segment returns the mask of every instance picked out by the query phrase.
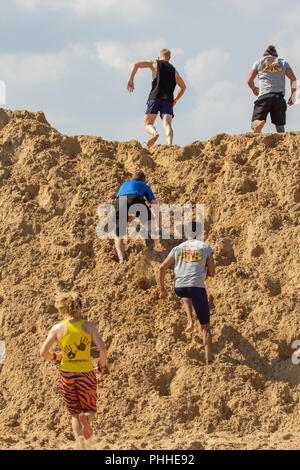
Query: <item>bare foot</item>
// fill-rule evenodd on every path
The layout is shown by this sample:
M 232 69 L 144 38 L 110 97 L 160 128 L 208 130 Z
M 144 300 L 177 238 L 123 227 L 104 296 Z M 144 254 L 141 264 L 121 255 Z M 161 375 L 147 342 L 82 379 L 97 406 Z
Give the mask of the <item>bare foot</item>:
M 260 120 L 262 121 L 256 121 L 256 124 L 254 128 L 254 133 L 261 133 L 261 131 L 264 126 L 266 121 L 264 120 Z
M 186 333 L 192 332 L 194 329 L 194 324 L 192 323 L 190 324 L 188 324 L 187 328 L 185 330 Z
M 159 134 L 157 133 L 149 139 L 146 144 L 148 150 L 149 149 L 154 145 L 154 144 L 157 140 L 159 136 Z
M 90 425 L 88 417 L 83 413 L 82 412 L 79 416 L 79 419 L 82 426 L 82 433 L 85 439 L 89 439 L 93 434 L 93 431 Z
M 77 438 L 75 442 L 75 445 L 74 446 L 75 450 L 85 450 L 85 444 L 84 440 L 85 441 L 83 437 L 81 436 L 77 437 Z

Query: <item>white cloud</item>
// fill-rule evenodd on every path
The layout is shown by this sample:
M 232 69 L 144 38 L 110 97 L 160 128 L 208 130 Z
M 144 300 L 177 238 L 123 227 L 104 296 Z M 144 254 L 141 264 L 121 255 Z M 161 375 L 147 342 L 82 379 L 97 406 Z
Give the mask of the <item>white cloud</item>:
M 18 5 L 24 8 L 29 9 L 40 8 L 54 11 L 63 10 L 68 10 L 78 15 L 89 15 L 93 14 L 100 15 L 108 14 L 121 16 L 123 21 L 131 23 L 135 23 L 141 20 L 141 18 L 148 18 L 153 16 L 158 11 L 159 7 L 158 0 L 151 0 L 151 2 L 147 0 L 128 0 L 124 1 L 120 0 L 12 0 Z
M 227 67 L 230 58 L 230 54 L 220 49 L 210 49 L 200 53 L 194 58 L 188 59 L 184 68 L 187 79 L 191 84 L 195 90 L 201 90 L 204 88 L 214 86 L 218 82 L 223 80 L 227 71 Z
M 28 9 L 37 7 L 41 3 L 40 0 L 13 0 L 16 4 Z
M 54 53 L 28 53 L 6 54 L 0 54 L 1 73 L 1 77 L 5 80 L 8 86 L 10 81 L 20 81 L 35 84 L 40 84 L 52 82 L 56 82 L 62 79 L 71 72 L 74 61 L 84 55 L 86 57 L 88 52 L 81 47 L 75 45 Z
M 199 53 L 196 57 L 188 59 L 185 65 L 185 71 L 187 80 L 193 88 L 195 105 L 186 118 L 190 128 L 194 130 L 196 136 L 205 129 L 206 137 L 216 133 L 225 132 L 229 133 L 236 132 L 245 132 L 250 130 L 250 122 L 252 107 L 251 95 L 247 87 L 239 82 L 235 82 L 229 79 L 230 68 L 231 64 L 229 53 L 220 49 L 211 49 Z
M 215 97 L 211 98 L 204 97 L 201 101 L 199 98 L 196 107 L 186 116 L 186 121 L 190 129 L 193 129 L 195 135 L 199 135 L 199 130 L 204 131 L 206 135 L 202 137 L 208 138 L 218 133 L 229 133 L 227 134 L 250 132 L 250 125 L 252 109 L 251 104 L 251 98 L 245 94 L 241 89 L 237 92 L 236 88 L 232 85 L 230 94 L 224 95 L 219 99 Z
M 296 74 L 298 69 L 298 74 L 300 78 L 300 60 L 299 51 L 300 47 L 299 26 L 300 9 L 300 5 L 297 5 L 292 11 L 288 11 L 283 13 L 280 18 L 280 26 L 274 34 L 274 41 L 276 45 L 278 45 L 277 49 L 280 56 L 286 58 L 290 64 Z
M 280 0 L 219 0 L 213 0 L 213 5 L 218 8 L 222 8 L 226 9 L 233 8 L 240 12 L 242 14 L 247 16 L 249 14 L 254 16 L 268 13 L 271 17 L 275 9 L 278 5 L 280 7 L 283 2 Z
M 96 48 L 98 57 L 102 64 L 108 67 L 116 70 L 123 74 L 128 74 L 129 70 L 130 62 L 128 58 L 128 51 L 122 41 L 102 41 L 96 43 Z
M 123 75 L 128 75 L 130 71 L 130 68 L 133 62 L 141 60 L 149 60 L 154 59 L 157 57 L 159 50 L 167 46 L 166 41 L 162 38 L 157 38 L 152 40 L 136 43 L 123 43 L 125 42 L 115 40 L 111 41 L 102 41 L 96 43 L 96 50 L 99 59 L 103 65 L 116 70 Z M 183 50 L 178 48 L 172 49 L 171 50 L 173 60 L 183 55 Z
M 285 10 L 280 17 L 280 22 L 283 26 L 283 30 L 287 35 L 292 34 L 299 32 L 299 20 L 300 10 L 300 6 L 299 4 L 294 6 L 292 10 Z

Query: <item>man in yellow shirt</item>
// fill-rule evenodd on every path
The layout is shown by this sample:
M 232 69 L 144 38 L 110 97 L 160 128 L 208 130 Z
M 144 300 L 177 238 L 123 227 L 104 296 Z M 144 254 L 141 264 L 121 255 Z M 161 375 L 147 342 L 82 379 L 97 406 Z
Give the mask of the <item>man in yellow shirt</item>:
M 92 322 L 87 321 L 81 317 L 82 307 L 82 302 L 80 297 L 77 292 L 62 293 L 57 297 L 56 304 L 57 309 L 65 316 L 66 320 L 53 326 L 40 351 L 40 356 L 46 359 L 59 361 L 61 364 L 61 369 L 59 381 L 59 386 L 66 406 L 72 418 L 72 428 L 75 439 L 83 435 L 84 439 L 89 439 L 93 433 L 90 423 L 93 418 L 96 411 L 97 393 L 97 379 L 101 378 L 106 368 L 106 364 L 107 350 L 100 334 L 97 329 L 96 325 Z M 100 352 L 100 374 L 98 371 L 94 372 L 93 365 L 91 359 L 91 344 L 93 340 Z M 50 349 L 57 341 L 62 351 L 58 354 L 50 353 Z

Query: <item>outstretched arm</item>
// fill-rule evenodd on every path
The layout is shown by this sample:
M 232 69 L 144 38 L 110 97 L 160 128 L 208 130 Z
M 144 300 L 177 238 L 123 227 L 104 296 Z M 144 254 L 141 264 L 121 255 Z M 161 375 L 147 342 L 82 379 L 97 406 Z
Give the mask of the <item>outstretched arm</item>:
M 133 92 L 134 88 L 134 78 L 139 68 L 149 68 L 154 72 L 156 61 L 150 61 L 142 61 L 134 63 L 131 69 L 131 71 L 129 79 L 127 85 L 127 89 L 129 92 Z
M 48 360 L 52 360 L 54 355 L 49 352 L 53 344 L 56 342 L 57 338 L 56 332 L 57 330 L 57 325 L 55 325 L 50 331 L 47 338 L 43 344 L 41 349 L 40 352 L 40 356 Z M 59 353 L 56 357 L 57 360 L 61 360 L 61 353 Z
M 247 81 L 248 85 L 252 90 L 255 96 L 258 96 L 259 92 L 259 88 L 255 86 L 254 81 L 258 73 L 256 70 L 251 70 Z
M 160 297 L 161 299 L 165 299 L 167 296 L 164 286 L 164 283 L 166 271 L 168 268 L 174 264 L 174 260 L 172 257 L 168 256 L 162 264 L 160 265 L 159 270 L 159 281 L 160 293 Z
M 179 88 L 176 96 L 174 99 L 174 104 L 181 98 L 184 93 L 186 89 L 186 86 L 184 82 L 180 76 L 176 70 L 175 76 L 176 82 Z
M 286 72 L 286 76 L 290 79 L 291 93 L 291 95 L 288 101 L 288 103 L 290 106 L 294 104 L 296 100 L 297 82 L 296 78 L 291 68 L 287 68 L 285 74 Z

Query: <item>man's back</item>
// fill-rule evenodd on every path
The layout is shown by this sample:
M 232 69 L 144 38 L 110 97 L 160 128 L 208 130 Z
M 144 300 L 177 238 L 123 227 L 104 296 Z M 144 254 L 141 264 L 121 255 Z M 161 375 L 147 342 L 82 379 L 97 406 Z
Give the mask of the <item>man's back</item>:
M 175 275 L 175 287 L 199 287 L 206 288 L 204 283 L 207 272 L 206 260 L 213 253 L 213 249 L 207 244 L 197 239 L 192 240 L 188 240 L 173 248 L 169 255 L 170 257 L 174 258 L 175 263 L 175 267 L 174 271 Z
M 259 60 L 255 62 L 252 69 L 258 71 L 259 87 L 259 97 L 268 93 L 281 93 L 285 96 L 285 78 L 286 70 L 290 67 L 288 63 L 284 59 L 273 56 L 269 55 L 271 56 L 266 56 Z
M 175 79 L 176 70 L 168 61 L 162 60 L 157 60 L 157 74 L 152 83 L 152 87 L 149 96 L 148 100 L 161 99 L 166 99 L 173 104 L 173 93 L 176 86 L 176 77 Z
M 145 196 L 149 203 L 156 199 L 151 189 L 148 185 L 141 181 L 137 180 L 128 180 L 122 184 L 118 192 L 117 197 L 135 194 L 141 198 Z

